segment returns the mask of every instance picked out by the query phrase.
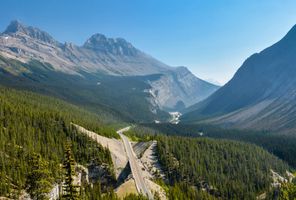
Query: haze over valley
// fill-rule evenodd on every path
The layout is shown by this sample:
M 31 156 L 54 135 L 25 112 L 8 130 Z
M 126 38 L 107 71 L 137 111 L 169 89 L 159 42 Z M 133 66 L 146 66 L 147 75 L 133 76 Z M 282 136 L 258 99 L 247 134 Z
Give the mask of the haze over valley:
M 282 4 L 276 1 L 248 2 L 217 3 L 189 1 L 187 7 L 176 2 L 106 2 L 53 1 L 42 4 L 34 0 L 20 2 L 14 1 L 3 3 L 3 20 L 0 25 L 4 27 L 4 21 L 8 21 L 0 35 L 0 200 L 20 199 L 33 200 L 37 199 L 132 200 L 239 200 L 243 199 L 296 200 L 296 112 L 295 108 L 296 86 L 296 27 L 295 4 L 292 0 Z M 213 66 L 221 62 L 232 65 L 242 58 L 246 59 L 239 66 Z M 270 43 L 256 54 L 256 50 L 268 41 L 272 41 L 283 32 L 276 43 Z M 259 8 L 263 12 L 245 18 L 243 14 Z M 276 25 L 276 29 L 258 40 L 259 36 Z M 276 18 L 283 20 L 277 25 L 268 23 Z M 250 46 L 244 41 L 238 42 L 238 38 L 248 38 Z M 229 28 L 230 24 L 239 24 L 239 29 Z M 234 67 L 238 67 L 232 78 L 224 83 L 232 75 Z M 81 44 L 86 32 L 91 34 Z M 250 30 L 246 28 L 252 26 L 259 28 Z M 119 35 L 119 37 L 110 37 L 106 35 Z M 288 30 L 282 30 L 292 23 Z

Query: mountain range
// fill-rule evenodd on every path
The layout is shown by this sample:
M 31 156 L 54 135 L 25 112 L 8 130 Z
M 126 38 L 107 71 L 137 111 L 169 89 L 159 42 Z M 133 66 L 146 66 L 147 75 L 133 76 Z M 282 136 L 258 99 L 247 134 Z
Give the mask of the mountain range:
M 112 84 L 112 87 L 104 89 L 114 91 L 114 93 L 121 93 L 116 98 L 122 102 L 129 98 L 129 102 L 124 105 L 131 104 L 132 93 L 136 90 L 139 97 L 144 103 L 147 108 L 141 111 L 148 112 L 158 116 L 157 112 L 168 111 L 179 111 L 204 99 L 218 89 L 218 86 L 202 80 L 196 77 L 185 67 L 172 67 L 165 64 L 137 49 L 132 44 L 121 38 L 108 38 L 101 34 L 93 34 L 81 47 L 72 43 L 62 43 L 56 40 L 47 33 L 37 28 L 25 25 L 17 21 L 12 21 L 3 33 L 0 34 L 0 54 L 2 58 L 0 64 L 2 75 L 22 78 L 21 82 L 32 81 L 45 84 L 47 88 L 53 86 L 58 87 L 57 83 L 68 89 L 70 86 L 81 87 L 76 85 L 80 81 L 91 87 L 98 87 L 103 85 L 104 80 L 108 79 L 108 83 Z M 101 93 L 101 97 L 92 97 L 106 99 L 98 102 L 110 107 L 115 107 L 110 102 L 107 95 Z M 130 79 L 138 82 L 129 88 L 123 88 L 124 85 L 128 83 Z M 121 79 L 121 86 L 113 84 L 117 81 Z M 64 92 L 58 94 L 66 99 Z M 36 63 L 38 63 L 38 70 L 36 70 Z M 5 84 L 10 81 L 1 81 Z M 15 84 L 11 80 L 9 84 Z M 109 98 L 115 98 L 113 94 Z M 134 106 L 138 105 L 134 101 Z M 158 117 L 152 117 L 148 119 L 157 118 Z
M 296 24 L 280 41 L 258 53 L 253 54 L 245 61 L 230 81 L 205 100 L 188 108 L 186 113 L 183 117 L 183 121 L 208 123 L 217 125 L 221 125 L 225 127 L 262 130 L 287 131 L 295 130 L 296 126 L 296 49 Z
M 65 198 L 78 199 L 159 199 L 163 200 L 180 199 L 276 199 L 284 196 L 288 199 L 295 199 L 295 193 L 296 141 L 295 129 L 296 115 L 296 26 L 279 42 L 247 59 L 228 83 L 220 87 L 195 77 L 186 67 L 171 67 L 144 53 L 122 38 L 109 38 L 101 34 L 93 34 L 82 46 L 71 43 L 61 43 L 46 32 L 34 27 L 28 26 L 13 20 L 0 37 L 0 199 L 58 199 Z

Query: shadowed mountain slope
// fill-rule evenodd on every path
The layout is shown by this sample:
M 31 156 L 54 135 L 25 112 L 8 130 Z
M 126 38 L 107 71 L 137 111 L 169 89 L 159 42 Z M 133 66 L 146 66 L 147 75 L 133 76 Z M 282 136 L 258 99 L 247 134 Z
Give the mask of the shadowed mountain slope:
M 205 100 L 189 108 L 183 118 L 184 121 L 189 121 L 193 122 L 199 121 L 231 127 L 240 128 L 273 129 L 271 130 L 289 130 L 295 128 L 296 116 L 296 37 L 296 26 L 294 26 L 285 37 L 275 44 L 259 53 L 257 53 L 248 58 L 239 69 L 231 80 L 212 95 Z

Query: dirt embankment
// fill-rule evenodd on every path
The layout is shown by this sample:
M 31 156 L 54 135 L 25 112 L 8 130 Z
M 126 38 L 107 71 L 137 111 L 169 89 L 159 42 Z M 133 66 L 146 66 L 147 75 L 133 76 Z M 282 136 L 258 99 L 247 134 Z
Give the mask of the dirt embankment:
M 133 144 L 133 149 L 137 155 L 138 159 L 138 164 L 142 170 L 143 176 L 148 187 L 153 194 L 158 193 L 162 200 L 167 200 L 165 192 L 162 187 L 152 181 L 156 178 L 164 178 L 165 176 L 158 161 L 156 153 L 157 141 L 150 141 L 152 142 L 145 143 Z M 94 140 L 103 146 L 109 149 L 111 153 L 112 159 L 114 165 L 116 178 L 119 178 L 119 176 L 128 164 L 128 159 L 122 141 L 114 138 L 109 138 L 99 135 L 96 133 L 88 130 L 76 124 L 71 124 L 80 132 L 86 135 Z M 128 178 L 119 186 L 115 190 L 119 197 L 123 198 L 125 196 L 132 193 L 138 194 L 133 177 L 128 176 Z
M 114 138 L 109 138 L 99 135 L 96 133 L 88 130 L 78 125 L 74 124 L 71 124 L 75 127 L 76 127 L 78 131 L 86 135 L 94 140 L 103 146 L 109 149 L 111 153 L 112 159 L 114 166 L 116 178 L 118 178 L 118 177 L 127 164 L 128 160 L 126 155 L 122 141 Z

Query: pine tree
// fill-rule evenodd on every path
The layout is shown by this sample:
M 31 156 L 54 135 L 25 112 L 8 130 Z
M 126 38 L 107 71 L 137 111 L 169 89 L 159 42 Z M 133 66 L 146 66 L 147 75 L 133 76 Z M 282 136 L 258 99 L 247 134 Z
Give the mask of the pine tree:
M 278 199 L 283 200 L 295 200 L 296 198 L 296 184 L 294 183 L 286 183 L 282 185 L 280 192 L 280 198 Z
M 75 186 L 73 182 L 74 182 L 75 170 L 75 162 L 72 154 L 70 141 L 69 143 L 68 141 L 65 146 L 65 156 L 64 165 L 63 167 L 65 171 L 65 175 L 64 192 L 63 198 L 69 200 L 77 200 L 79 195 L 78 194 L 78 186 Z
M 48 199 L 48 193 L 50 192 L 52 185 L 52 180 L 51 175 L 48 169 L 48 163 L 42 160 L 41 156 L 40 155 L 35 153 L 29 161 L 31 168 L 27 178 L 27 190 L 30 195 L 31 198 L 41 200 Z

